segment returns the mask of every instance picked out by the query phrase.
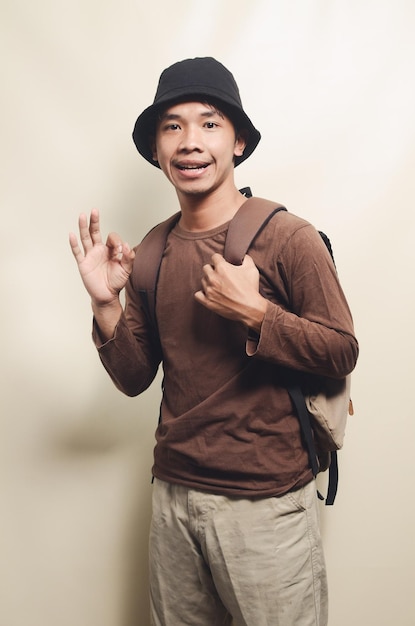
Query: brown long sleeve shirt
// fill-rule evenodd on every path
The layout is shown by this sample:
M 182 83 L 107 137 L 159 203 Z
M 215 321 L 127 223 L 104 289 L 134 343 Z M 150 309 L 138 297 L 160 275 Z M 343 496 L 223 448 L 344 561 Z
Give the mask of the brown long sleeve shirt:
M 270 300 L 259 337 L 252 339 L 243 325 L 218 316 L 195 301 L 194 294 L 200 287 L 202 267 L 216 251 L 222 254 L 228 224 L 204 233 L 185 232 L 177 225 L 168 237 L 158 281 L 157 314 L 161 351 L 148 323 L 139 296 L 129 283 L 126 292 L 126 309 L 117 327 L 114 338 L 99 347 L 100 358 L 118 388 L 128 395 L 138 395 L 150 385 L 161 361 L 164 372 L 161 422 L 157 430 L 153 472 L 160 479 L 222 494 L 247 497 L 279 495 L 302 485 L 311 479 L 306 452 L 302 444 L 298 419 L 293 410 L 286 386 L 293 373 L 341 378 L 354 369 L 358 353 L 351 315 L 330 256 L 317 231 L 307 222 L 289 213 L 281 212 L 276 214 L 256 239 L 249 252 L 260 271 L 260 290 Z

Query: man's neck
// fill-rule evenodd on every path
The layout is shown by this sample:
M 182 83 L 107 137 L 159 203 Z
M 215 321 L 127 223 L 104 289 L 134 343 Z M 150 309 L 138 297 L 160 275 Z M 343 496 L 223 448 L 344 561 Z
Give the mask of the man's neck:
M 238 190 L 235 186 L 225 192 L 221 189 L 206 196 L 195 196 L 178 194 L 182 215 L 180 220 L 180 224 L 183 229 L 188 231 L 199 232 L 207 231 L 215 228 L 231 220 L 246 199 Z

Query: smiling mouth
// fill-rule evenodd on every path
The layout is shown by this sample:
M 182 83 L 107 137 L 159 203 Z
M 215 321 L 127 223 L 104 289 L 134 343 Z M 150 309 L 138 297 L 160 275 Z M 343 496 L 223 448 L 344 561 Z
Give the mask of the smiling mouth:
M 196 164 L 190 165 L 192 164 L 187 165 L 183 164 L 177 164 L 177 168 L 182 171 L 195 171 L 205 169 L 208 167 L 208 164 Z

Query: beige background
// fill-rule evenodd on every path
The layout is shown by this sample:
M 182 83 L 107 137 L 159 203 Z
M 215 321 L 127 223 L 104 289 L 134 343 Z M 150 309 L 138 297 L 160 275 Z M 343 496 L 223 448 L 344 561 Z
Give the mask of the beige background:
M 136 0 L 1 0 L 0 40 L 1 86 L 1 383 L 0 626 L 148 626 L 146 542 L 150 511 L 150 472 L 161 379 L 139 399 L 126 399 L 111 385 L 90 341 L 90 308 L 66 240 L 80 212 L 99 207 L 104 231 L 117 230 L 134 245 L 151 226 L 176 210 L 175 196 L 160 173 L 139 157 L 129 136 L 137 114 L 152 101 L 160 71 L 172 62 L 189 56 L 214 55 L 230 67 L 238 80 L 246 109 L 264 136 L 255 155 L 235 171 L 238 186 L 251 185 L 255 193 L 281 202 L 331 235 L 339 272 L 352 308 L 362 353 L 353 381 L 354 409 L 341 459 L 341 486 L 335 508 L 321 510 L 331 590 L 331 626 L 413 626 L 415 620 L 413 585 L 414 540 L 413 463 L 414 425 L 414 272 L 415 60 L 415 5 L 409 0 L 228 0 L 157 2 L 145 4 Z

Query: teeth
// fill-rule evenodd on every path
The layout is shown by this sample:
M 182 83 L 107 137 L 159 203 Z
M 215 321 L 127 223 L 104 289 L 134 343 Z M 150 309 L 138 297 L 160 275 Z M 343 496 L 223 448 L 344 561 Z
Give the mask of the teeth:
M 194 166 L 180 166 L 180 169 L 185 170 L 195 170 L 205 168 L 208 166 L 206 165 L 198 165 Z

